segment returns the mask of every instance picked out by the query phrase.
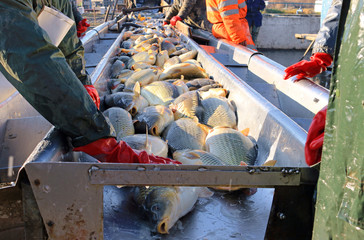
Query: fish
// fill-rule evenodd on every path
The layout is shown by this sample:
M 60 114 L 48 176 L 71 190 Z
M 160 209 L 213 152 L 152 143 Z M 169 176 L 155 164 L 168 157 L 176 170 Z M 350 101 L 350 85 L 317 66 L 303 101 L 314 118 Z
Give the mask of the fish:
M 135 44 L 135 41 L 131 39 L 129 39 L 127 40 L 122 42 L 121 47 L 125 49 L 132 49 Z
M 162 134 L 162 138 L 166 141 L 172 153 L 177 150 L 190 149 L 194 150 L 195 149 L 205 150 L 205 140 L 208 132 L 210 128 L 193 120 L 189 118 L 182 118 L 173 122 L 164 130 Z
M 179 59 L 180 57 L 181 62 L 184 62 L 191 59 L 195 59 L 195 58 L 197 55 L 197 50 L 192 50 L 190 51 L 189 51 L 180 55 L 179 54 Z
M 123 85 L 119 79 L 108 79 L 107 82 L 107 86 L 111 93 L 121 92 L 124 88 L 124 83 Z
M 110 120 L 110 121 L 114 128 L 116 132 L 116 135 L 118 142 L 122 137 L 135 134 L 132 118 L 129 112 L 121 108 L 117 107 L 112 107 L 107 109 L 102 113 Z
M 202 99 L 213 98 L 226 98 L 228 94 L 228 90 L 223 88 L 212 88 L 207 91 L 199 91 L 199 93 Z
M 193 64 L 199 67 L 202 67 L 201 63 L 194 59 L 188 59 L 190 60 L 186 60 L 185 63 L 188 63 Z
M 213 154 L 209 152 L 201 150 L 197 150 L 186 149 L 182 150 L 174 151 L 173 155 L 173 159 L 178 161 L 180 162 L 184 165 L 209 165 L 222 166 L 226 165 L 226 164 Z
M 168 147 L 167 143 L 158 136 L 153 136 L 146 134 L 135 134 L 133 135 L 129 135 L 121 138 L 121 140 L 127 143 L 132 149 L 139 150 L 145 150 L 148 154 L 152 154 L 156 156 L 166 157 L 167 159 L 168 155 Z
M 159 73 L 157 70 L 153 69 L 142 69 L 142 70 L 134 72 L 126 81 L 125 83 L 125 87 L 124 91 L 132 91 L 137 81 L 140 85 L 142 87 L 147 85 L 157 80 L 159 75 Z
M 144 126 L 147 125 L 149 133 L 154 136 L 159 136 L 166 127 L 174 121 L 174 117 L 173 113 L 168 107 L 161 105 L 157 105 L 155 106 L 149 106 L 145 108 L 133 118 L 136 122 L 134 124 L 136 129 L 138 125 L 139 126 L 143 126 L 141 130 L 145 130 Z
M 197 122 L 199 122 L 202 117 L 204 109 L 203 108 L 201 103 L 201 99 L 199 93 L 196 91 L 191 91 L 184 93 L 176 98 L 170 105 L 170 109 L 174 112 L 175 121 L 181 118 L 190 118 Z
M 148 63 L 142 62 L 138 62 L 134 64 L 131 67 L 132 70 L 137 71 L 144 69 L 154 69 L 154 67 L 152 66 L 155 66 Z
M 176 51 L 176 47 L 173 43 L 169 41 L 164 39 L 160 44 L 161 50 L 167 50 L 169 56 L 174 52 Z
M 159 78 L 160 81 L 165 79 L 178 78 L 182 76 L 180 75 L 183 75 L 185 79 L 202 78 L 207 78 L 209 77 L 207 73 L 206 74 L 206 70 L 193 64 L 187 63 L 179 63 L 166 68 L 164 70 L 161 74 Z
M 184 216 L 192 210 L 199 197 L 210 198 L 214 193 L 205 187 L 181 187 L 173 186 L 175 187 L 153 186 L 139 186 L 133 188 L 132 195 L 134 200 L 141 208 L 152 224 L 153 226 L 153 230 L 161 234 L 168 234 L 170 230 L 180 218 Z
M 117 56 L 117 60 L 119 60 L 123 62 L 125 63 L 123 64 L 127 64 L 128 62 L 131 58 L 128 56 L 122 55 L 118 57 Z
M 168 51 L 164 50 L 162 51 L 161 51 L 157 54 L 156 59 L 155 65 L 161 68 L 163 68 L 164 65 L 167 60 L 168 62 L 169 57 L 168 55 Z
M 134 64 L 138 62 L 142 62 L 147 63 L 152 65 L 155 64 L 156 60 L 156 57 L 154 53 L 152 52 L 139 52 L 131 57 L 127 64 L 127 68 L 129 68 L 130 69 Z
M 202 116 L 201 123 L 205 124 L 211 127 L 223 126 L 224 127 L 236 128 L 237 124 L 237 119 L 234 108 L 229 102 L 226 98 L 218 97 L 220 98 L 212 97 L 213 98 L 208 98 L 201 101 L 201 104 L 204 110 Z
M 181 63 L 181 61 L 179 57 L 177 56 L 173 56 L 175 57 L 168 58 L 163 65 L 164 70 L 165 69 L 179 63 Z
M 124 41 L 130 38 L 131 36 L 132 34 L 133 36 L 133 32 L 131 31 L 125 31 L 122 38 L 123 40 Z
M 173 100 L 179 96 L 179 92 L 177 87 L 174 85 L 168 82 L 161 81 L 157 81 L 147 85 L 141 89 L 141 94 L 149 103 L 149 105 L 162 105 L 166 106 L 170 104 Z
M 123 61 L 117 60 L 112 64 L 111 69 L 111 78 L 117 78 L 117 77 L 120 73 L 120 72 L 126 68 L 125 63 L 121 62 Z
M 219 157 L 225 164 L 230 165 L 240 165 L 242 161 L 248 165 L 254 165 L 257 157 L 257 145 L 253 143 L 249 137 L 245 136 L 239 131 L 231 128 L 225 127 L 215 127 L 211 130 L 210 130 L 205 140 L 206 142 L 206 151 L 207 151 Z
M 127 69 L 123 69 L 125 70 L 120 71 L 118 75 L 116 77 L 121 83 L 125 83 L 128 78 L 134 73 L 134 71 Z
M 148 101 L 142 96 L 140 94 L 140 85 L 138 81 L 134 88 L 132 92 L 119 92 L 112 94 L 104 96 L 104 101 L 105 105 L 107 108 L 112 107 L 120 107 L 124 109 L 129 112 L 132 116 L 134 116 L 140 111 L 149 105 Z
M 171 54 L 170 53 L 170 57 L 178 56 L 185 53 L 189 52 L 190 51 L 186 48 L 183 48 L 179 50 L 174 52 Z
M 188 88 L 190 91 L 195 90 L 207 85 L 215 84 L 216 82 L 213 80 L 209 78 L 197 78 L 192 80 L 191 80 L 186 83 Z

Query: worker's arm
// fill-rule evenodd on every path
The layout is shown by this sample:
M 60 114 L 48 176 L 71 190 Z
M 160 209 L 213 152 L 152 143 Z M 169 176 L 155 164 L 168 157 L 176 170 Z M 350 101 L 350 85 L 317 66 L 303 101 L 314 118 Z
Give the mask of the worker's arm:
M 66 58 L 67 62 L 83 85 L 91 85 L 91 81 L 89 75 L 86 73 L 85 68 L 84 52 L 84 48 L 81 41 L 77 36 L 77 32 L 76 25 L 73 25 L 63 40 L 58 47 L 62 52 Z M 59 6 L 56 6 L 59 10 L 67 16 L 72 18 L 73 14 L 72 7 L 67 0 L 62 0 L 64 1 L 59 1 Z
M 170 21 L 172 17 L 177 15 L 179 11 L 179 8 L 177 4 L 177 1 L 174 1 L 173 5 L 171 6 L 164 19 L 164 21 L 169 23 L 169 21 Z
M 225 28 L 230 38 L 234 43 L 239 44 L 240 44 L 246 41 L 246 35 L 249 34 L 250 36 L 249 29 L 249 28 L 245 29 L 240 20 L 238 0 L 224 0 L 219 4 L 218 9 L 221 17 L 222 17 Z M 247 8 L 247 7 L 244 1 L 241 7 L 243 11 L 245 11 L 244 17 L 246 16 Z
M 37 20 L 37 14 L 33 9 L 31 2 L 21 2 L 10 0 L 1 0 L 0 5 L 0 45 L 0 69 L 5 76 L 26 100 L 43 116 L 57 128 L 61 129 L 67 136 L 71 137 L 74 146 L 81 146 L 102 138 L 115 136 L 114 130 L 107 121 L 102 113 L 98 110 L 71 66 L 76 69 L 82 66 L 82 56 L 79 51 L 74 51 L 70 48 L 66 48 L 64 44 L 68 41 L 83 53 L 83 49 L 78 40 L 75 33 L 76 29 L 75 25 L 70 29 L 75 36 L 66 35 L 72 38 L 61 43 L 70 60 L 66 61 L 65 56 L 60 49 L 53 45 L 45 31 L 39 27 Z
M 76 22 L 76 26 L 83 18 L 81 14 L 78 10 L 76 5 L 75 5 L 73 1 L 71 1 L 72 10 L 75 22 Z
M 338 26 L 339 22 L 342 4 L 342 0 L 333 0 L 326 16 L 318 33 L 313 46 L 313 54 L 319 52 L 321 52 L 329 54 L 334 57 L 334 51 L 337 35 Z
M 178 13 L 178 16 L 182 19 L 186 19 L 188 15 L 189 15 L 196 4 L 196 1 L 198 0 L 184 0 L 180 9 Z
M 333 0 L 327 15 L 324 20 L 324 21 L 316 38 L 313 48 L 313 54 L 310 58 L 310 61 L 303 60 L 288 67 L 285 70 L 286 73 L 284 77 L 285 80 L 293 76 L 297 75 L 297 80 L 299 80 L 308 77 L 313 77 L 322 72 L 327 70 L 325 69 L 332 64 L 337 34 L 338 24 L 339 21 L 342 3 L 342 0 Z

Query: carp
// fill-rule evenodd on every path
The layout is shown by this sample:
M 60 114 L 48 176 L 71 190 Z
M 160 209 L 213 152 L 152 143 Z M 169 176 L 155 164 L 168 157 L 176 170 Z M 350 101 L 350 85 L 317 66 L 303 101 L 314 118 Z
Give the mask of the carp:
M 134 187 L 132 192 L 133 198 L 137 204 L 141 207 L 143 211 L 152 223 L 155 230 L 161 234 L 168 234 L 170 230 L 179 219 L 191 211 L 199 197 L 203 197 L 207 198 L 212 196 L 214 194 L 205 187 L 173 187 L 151 186 L 143 186 L 139 187 Z
M 189 51 L 180 55 L 179 54 L 179 59 L 180 57 L 181 62 L 184 62 L 188 60 L 194 59 L 197 55 L 197 50 L 193 50 Z
M 229 102 L 226 98 L 219 98 L 211 97 L 213 98 L 208 98 L 201 101 L 201 104 L 204 110 L 202 116 L 202 123 L 207 125 L 211 127 L 223 126 L 225 127 L 236 128 L 237 123 L 237 119 L 234 108 Z
M 178 97 L 171 103 L 169 107 L 171 108 L 174 113 L 175 120 L 182 118 L 186 118 L 184 117 L 190 118 L 198 122 L 202 119 L 203 112 L 204 110 L 201 104 L 201 99 L 199 93 L 196 91 L 191 91 L 184 93 Z
M 178 78 L 182 76 L 180 75 L 183 75 L 185 79 L 202 78 L 207 78 L 209 77 L 205 70 L 204 69 L 193 64 L 187 63 L 180 63 L 171 66 L 165 69 L 164 70 L 158 79 L 161 80 L 174 78 Z
M 139 150 L 144 150 L 149 154 L 153 154 L 157 156 L 166 157 L 168 156 L 168 146 L 166 142 L 159 137 L 157 136 L 153 136 L 146 134 L 135 134 L 133 135 L 129 135 L 121 138 L 121 140 L 127 143 L 132 149 Z
M 177 87 L 173 84 L 168 82 L 161 81 L 157 81 L 149 84 L 142 88 L 141 93 L 141 94 L 149 103 L 149 105 L 162 105 L 166 106 L 170 104 L 173 100 L 179 96 L 179 91 Z
M 205 150 L 205 140 L 209 129 L 208 127 L 193 120 L 189 118 L 181 118 L 171 123 L 165 130 L 162 134 L 162 138 L 168 143 L 169 149 L 173 152 L 177 150 L 190 149 L 194 150 L 195 149 Z
M 139 82 L 140 86 L 142 87 L 147 85 L 157 80 L 159 73 L 157 70 L 151 69 L 142 69 L 142 70 L 134 72 L 126 81 L 125 84 L 125 90 L 123 91 L 132 91 L 136 83 Z
M 119 141 L 122 137 L 135 134 L 134 133 L 134 128 L 132 120 L 132 118 L 129 112 L 121 108 L 117 107 L 111 107 L 104 111 L 103 113 L 110 121 L 114 128 L 116 132 L 117 140 Z
M 251 141 L 249 137 L 245 136 L 237 130 L 231 128 L 225 127 L 216 127 L 210 130 L 206 138 L 206 151 L 210 152 L 219 157 L 222 161 L 228 165 L 240 165 L 242 161 L 248 165 L 254 165 L 257 155 L 257 146 Z
M 139 83 L 137 83 L 134 88 L 133 92 L 118 92 L 110 95 L 106 95 L 104 98 L 105 107 L 109 108 L 110 107 L 120 107 L 124 109 L 129 112 L 132 116 L 134 116 L 140 111 L 149 105 L 147 100 L 142 96 L 140 94 L 140 87 Z
M 166 127 L 174 121 L 174 117 L 173 113 L 168 107 L 161 105 L 157 105 L 155 106 L 150 106 L 145 108 L 139 113 L 135 116 L 134 120 L 136 121 L 134 124 L 135 128 L 138 128 L 142 130 L 145 130 L 144 124 L 148 127 L 148 132 L 153 135 L 155 136 L 159 136 Z
M 213 154 L 206 151 L 200 150 L 194 150 L 187 149 L 183 150 L 179 150 L 174 152 L 173 155 L 173 159 L 178 161 L 182 163 L 184 165 L 214 165 L 221 166 L 226 165 L 226 164 Z
M 111 69 L 111 78 L 117 78 L 117 77 L 121 72 L 122 71 L 124 70 L 126 66 L 124 65 L 126 64 L 119 60 L 117 60 L 112 64 Z

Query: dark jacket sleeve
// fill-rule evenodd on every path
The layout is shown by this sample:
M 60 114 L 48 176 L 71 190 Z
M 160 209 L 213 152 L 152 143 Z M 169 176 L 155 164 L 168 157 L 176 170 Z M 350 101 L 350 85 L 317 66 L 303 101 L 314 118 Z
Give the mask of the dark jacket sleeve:
M 2 0 L 0 3 L 0 70 L 8 80 L 31 105 L 44 117 L 57 128 L 64 132 L 67 136 L 71 137 L 74 146 L 81 146 L 102 138 L 115 136 L 114 130 L 105 118 L 103 114 L 97 109 L 94 103 L 66 60 L 65 56 L 60 49 L 53 45 L 45 31 L 38 26 L 37 18 L 37 14 L 31 1 Z M 71 8 L 68 1 L 69 9 Z
M 76 26 L 83 18 L 81 14 L 78 10 L 76 5 L 75 5 L 73 1 L 71 1 L 72 10 L 75 22 L 76 22 Z
M 326 16 L 319 31 L 314 44 L 312 53 L 322 52 L 327 53 L 333 56 L 334 52 L 335 45 L 341 10 L 342 4 L 342 0 L 333 0 Z
M 190 13 L 191 11 L 194 7 L 196 3 L 196 0 L 183 0 L 182 3 L 182 5 L 178 13 L 178 17 L 179 16 L 183 19 L 187 18 L 187 17 Z
M 170 21 L 172 17 L 177 15 L 179 11 L 179 0 L 175 0 L 167 13 L 165 19 L 164 17 L 164 21 L 170 22 L 168 21 Z

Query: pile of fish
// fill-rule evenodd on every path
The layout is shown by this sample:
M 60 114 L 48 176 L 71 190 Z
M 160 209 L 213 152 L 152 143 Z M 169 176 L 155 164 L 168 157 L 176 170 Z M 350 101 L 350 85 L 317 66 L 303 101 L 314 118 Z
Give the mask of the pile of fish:
M 162 26 L 160 19 L 139 16 L 130 17 L 140 28 L 132 27 L 124 31 L 122 43 L 112 63 L 110 78 L 108 82 L 108 93 L 104 95 L 102 100 L 104 113 L 113 125 L 117 133 L 117 139 L 124 141 L 134 149 L 145 150 L 150 154 L 173 158 L 184 164 L 211 165 L 254 165 L 257 155 L 257 146 L 252 138 L 248 136 L 248 128 L 241 132 L 237 128 L 237 118 L 235 106 L 228 100 L 228 91 L 220 84 L 212 79 L 197 60 L 198 51 L 194 49 L 189 49 L 170 26 Z M 169 229 L 183 216 L 191 210 L 199 197 L 207 197 L 213 195 L 209 189 L 200 187 L 146 187 L 134 187 L 134 199 L 144 210 L 154 224 L 154 229 L 163 234 L 168 233 Z

